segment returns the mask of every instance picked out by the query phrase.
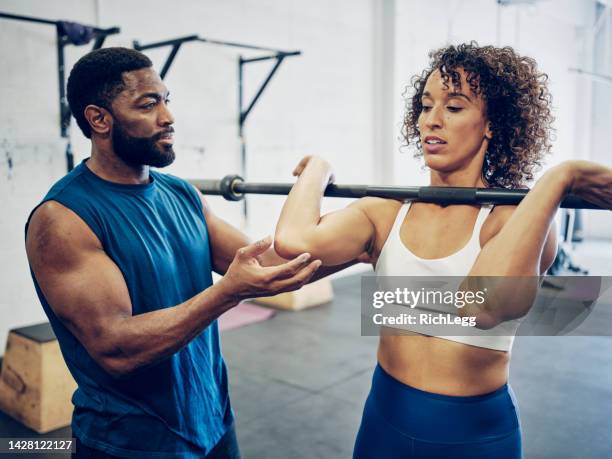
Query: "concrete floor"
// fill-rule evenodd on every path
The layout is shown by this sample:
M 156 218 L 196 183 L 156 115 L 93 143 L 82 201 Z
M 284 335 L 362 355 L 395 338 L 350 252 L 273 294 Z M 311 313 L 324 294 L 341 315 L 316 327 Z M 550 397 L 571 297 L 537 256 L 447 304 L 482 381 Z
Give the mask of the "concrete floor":
M 236 416 L 238 436 L 244 459 L 281 459 L 350 458 L 375 360 L 377 338 L 360 336 L 360 294 L 359 275 L 334 280 L 335 299 L 332 304 L 296 313 L 280 312 L 269 321 L 226 332 L 222 335 L 223 349 L 230 373 L 231 395 Z M 516 337 L 511 368 L 511 382 L 518 399 L 524 433 L 525 459 L 611 458 L 612 452 L 612 337 Z M 581 263 L 589 266 L 592 274 L 611 275 L 610 247 L 608 243 L 594 247 L 590 243 Z M 0 413 L 0 436 L 35 437 L 33 433 Z M 58 437 L 70 437 L 70 429 L 62 429 L 49 434 Z M 58 458 L 62 455 L 32 455 L 33 458 Z
M 265 323 L 225 333 L 223 339 L 224 351 L 230 370 L 231 388 L 241 448 L 246 459 L 306 458 L 350 458 L 354 440 L 375 363 L 376 338 L 360 337 L 359 318 L 359 277 L 338 279 L 334 284 L 335 298 L 333 304 L 298 313 L 282 313 Z M 612 339 L 608 337 L 516 337 L 511 370 L 511 383 L 518 399 L 524 433 L 524 456 L 529 459 L 611 458 L 612 451 Z

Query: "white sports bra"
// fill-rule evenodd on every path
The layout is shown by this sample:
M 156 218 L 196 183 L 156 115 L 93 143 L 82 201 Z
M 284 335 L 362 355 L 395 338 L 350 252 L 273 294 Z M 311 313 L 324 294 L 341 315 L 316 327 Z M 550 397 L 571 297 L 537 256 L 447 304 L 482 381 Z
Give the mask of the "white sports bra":
M 410 207 L 410 203 L 406 203 L 400 208 L 393 226 L 379 256 L 375 270 L 377 276 L 467 276 L 481 249 L 480 244 L 480 231 L 484 222 L 492 209 L 492 206 L 482 206 L 479 211 L 471 237 L 467 244 L 458 251 L 444 258 L 432 259 L 424 259 L 417 256 L 404 245 L 400 238 L 400 229 Z M 485 330 L 474 328 L 470 332 L 474 336 L 460 336 L 466 329 L 460 325 L 447 325 L 450 335 L 456 330 L 458 336 L 439 336 L 432 332 L 432 336 L 484 348 L 505 351 L 511 350 L 519 320 L 511 320 L 500 324 L 490 330 Z M 385 326 L 428 334 L 422 326 L 406 325 L 387 325 Z M 452 306 L 447 312 L 456 316 L 456 310 Z

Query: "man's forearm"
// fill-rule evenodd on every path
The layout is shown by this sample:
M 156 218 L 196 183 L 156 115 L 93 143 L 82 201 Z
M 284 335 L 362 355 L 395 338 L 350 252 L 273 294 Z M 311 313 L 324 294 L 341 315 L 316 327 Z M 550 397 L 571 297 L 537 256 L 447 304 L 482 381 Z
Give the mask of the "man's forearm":
M 314 275 L 311 280 L 311 282 L 314 282 L 335 273 L 343 270 L 360 262 L 357 260 L 353 260 L 339 265 L 325 266 L 321 266 Z
M 108 353 L 104 358 L 104 366 L 108 372 L 117 377 L 125 376 L 135 371 L 157 364 L 183 348 L 217 318 L 227 310 L 238 304 L 239 300 L 233 296 L 222 280 L 179 305 L 118 320 L 113 326 L 111 342 Z
M 361 262 L 356 259 L 345 263 L 337 265 L 322 266 L 318 269 L 310 280 L 309 284 L 335 273 Z M 275 266 L 287 262 L 288 260 L 279 256 L 272 247 L 258 258 L 259 261 L 262 266 Z

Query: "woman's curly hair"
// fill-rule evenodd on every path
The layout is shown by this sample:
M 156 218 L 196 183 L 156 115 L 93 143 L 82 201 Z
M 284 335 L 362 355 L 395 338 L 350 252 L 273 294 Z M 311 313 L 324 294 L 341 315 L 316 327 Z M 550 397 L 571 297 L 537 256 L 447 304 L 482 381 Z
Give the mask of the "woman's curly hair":
M 540 167 L 544 155 L 551 150 L 550 140 L 552 129 L 551 96 L 547 87 L 548 76 L 538 71 L 535 60 L 518 55 L 511 47 L 478 46 L 476 42 L 442 48 L 430 53 L 430 66 L 411 80 L 411 94 L 406 95 L 406 111 L 402 131 L 402 135 L 407 144 L 415 143 L 418 149 L 417 157 L 423 156 L 418 123 L 422 108 L 422 97 L 427 79 L 436 70 L 440 71 L 445 86 L 461 87 L 461 76 L 458 70 L 463 69 L 466 74 L 466 79 L 473 93 L 481 95 L 484 101 L 493 136 L 489 143 L 482 170 L 483 176 L 491 187 L 516 188 L 522 187 L 533 178 L 534 172 Z

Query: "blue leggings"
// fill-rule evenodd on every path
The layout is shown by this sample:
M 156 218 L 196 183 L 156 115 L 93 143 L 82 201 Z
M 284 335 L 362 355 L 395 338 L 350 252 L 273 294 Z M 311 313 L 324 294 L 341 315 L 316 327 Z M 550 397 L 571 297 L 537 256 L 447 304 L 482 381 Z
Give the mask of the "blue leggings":
M 367 399 L 353 454 L 353 459 L 484 459 L 518 459 L 522 457 L 520 422 L 512 391 L 507 384 L 492 393 L 475 396 L 449 396 L 426 392 L 401 383 L 377 365 L 373 377 L 371 390 Z

